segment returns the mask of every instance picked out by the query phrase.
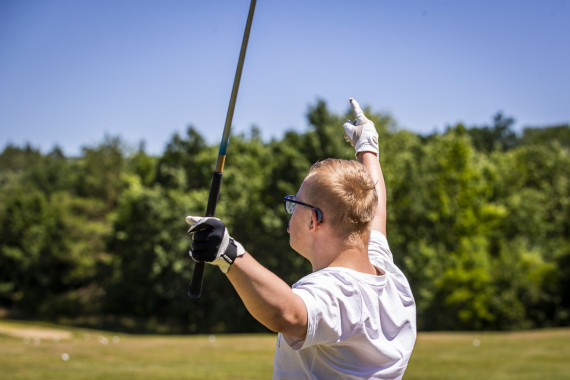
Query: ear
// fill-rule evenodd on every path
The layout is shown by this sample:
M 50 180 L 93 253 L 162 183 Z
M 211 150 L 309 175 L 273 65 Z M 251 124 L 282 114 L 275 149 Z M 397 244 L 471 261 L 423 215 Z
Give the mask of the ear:
M 310 223 L 309 230 L 315 230 L 319 224 L 317 220 L 317 214 L 315 210 L 313 209 L 311 209 L 311 218 Z

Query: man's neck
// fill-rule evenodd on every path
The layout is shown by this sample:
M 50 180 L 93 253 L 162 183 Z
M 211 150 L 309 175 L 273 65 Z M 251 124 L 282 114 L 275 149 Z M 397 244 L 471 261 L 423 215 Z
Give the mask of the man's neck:
M 313 247 L 314 251 L 311 262 L 314 271 L 329 267 L 342 267 L 352 269 L 359 272 L 370 274 L 377 274 L 377 270 L 370 262 L 367 249 L 367 246 L 357 247 L 347 247 L 344 241 L 336 238 L 324 238 L 315 242 Z

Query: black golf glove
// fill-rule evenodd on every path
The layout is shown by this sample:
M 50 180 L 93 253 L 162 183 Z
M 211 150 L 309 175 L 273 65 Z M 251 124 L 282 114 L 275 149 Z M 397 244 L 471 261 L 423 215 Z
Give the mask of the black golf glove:
M 223 273 L 227 273 L 236 258 L 243 255 L 246 252 L 241 244 L 230 237 L 224 223 L 216 217 L 205 217 L 187 216 L 186 221 L 191 226 L 187 233 L 192 234 L 192 249 L 189 253 L 194 260 L 198 262 L 206 262 L 210 264 L 217 265 Z

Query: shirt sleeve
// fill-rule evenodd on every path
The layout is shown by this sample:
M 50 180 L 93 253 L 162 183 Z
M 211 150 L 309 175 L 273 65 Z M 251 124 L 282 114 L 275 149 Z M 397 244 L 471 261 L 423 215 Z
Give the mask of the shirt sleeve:
M 352 332 L 360 326 L 362 305 L 360 297 L 350 297 L 353 293 L 357 292 L 353 284 L 348 280 L 344 281 L 324 273 L 314 273 L 307 276 L 294 285 L 293 291 L 302 298 L 307 309 L 307 333 L 304 341 L 284 335 L 285 340 L 294 349 L 299 349 L 316 344 L 328 344 L 341 341 L 348 336 L 347 332 Z M 347 329 L 346 326 L 353 326 Z
M 371 232 L 368 249 L 369 249 L 369 255 L 371 262 L 375 265 L 379 266 L 383 269 L 386 269 L 387 264 L 394 264 L 392 252 L 391 251 L 387 239 L 381 232 L 372 230 Z

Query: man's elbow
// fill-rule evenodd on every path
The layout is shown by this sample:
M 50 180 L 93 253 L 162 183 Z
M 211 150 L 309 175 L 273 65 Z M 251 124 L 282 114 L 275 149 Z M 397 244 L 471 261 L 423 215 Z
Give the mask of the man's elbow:
M 301 313 L 277 312 L 268 319 L 264 325 L 272 331 L 292 336 L 298 338 L 305 338 L 307 330 L 307 318 L 306 314 Z

